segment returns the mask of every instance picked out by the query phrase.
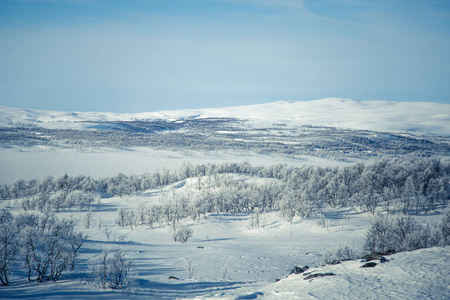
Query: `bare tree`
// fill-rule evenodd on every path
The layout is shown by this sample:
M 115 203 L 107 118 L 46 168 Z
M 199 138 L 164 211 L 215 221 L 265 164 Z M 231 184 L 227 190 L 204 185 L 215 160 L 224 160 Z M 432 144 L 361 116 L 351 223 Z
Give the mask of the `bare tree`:
M 44 214 L 38 217 L 37 226 L 29 223 L 19 223 L 20 233 L 20 246 L 22 254 L 24 258 L 24 264 L 28 271 L 28 278 L 31 282 L 32 275 L 36 276 L 36 281 L 41 282 L 45 280 L 58 280 L 71 262 L 72 267 L 78 252 L 85 238 L 83 234 L 74 232 L 74 222 L 65 220 L 59 220 L 51 214 Z M 33 218 L 23 218 L 26 221 Z
M 188 278 L 191 279 L 198 273 L 198 269 L 195 265 L 193 261 L 189 256 L 187 259 L 186 257 L 186 269 L 188 272 Z
M 105 250 L 102 253 L 99 259 L 93 261 L 91 267 L 95 280 L 101 288 L 119 289 L 126 288 L 129 292 L 135 284 L 135 275 L 133 262 L 129 260 L 125 257 L 125 253 L 121 248 L 113 251 Z
M 16 255 L 18 250 L 17 235 L 17 231 L 13 225 L 13 218 L 10 212 L 3 210 L 0 213 L 0 280 L 3 285 L 9 285 L 8 275 L 10 272 L 10 264 Z

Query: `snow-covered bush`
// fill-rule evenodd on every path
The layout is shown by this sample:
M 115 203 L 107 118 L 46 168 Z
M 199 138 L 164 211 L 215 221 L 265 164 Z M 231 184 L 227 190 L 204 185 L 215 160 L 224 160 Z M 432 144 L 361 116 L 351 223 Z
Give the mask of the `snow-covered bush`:
M 193 231 L 193 230 L 185 226 L 177 226 L 173 231 L 173 238 L 175 242 L 180 242 L 185 243 L 192 237 Z
M 334 264 L 338 263 L 342 261 L 351 260 L 359 258 L 361 256 L 359 252 L 346 246 L 342 246 L 344 247 L 340 247 L 333 251 L 327 252 L 324 256 L 324 263 L 327 264 Z
M 136 276 L 133 262 L 125 257 L 125 252 L 121 249 L 111 251 L 107 250 L 103 251 L 98 259 L 92 261 L 91 268 L 95 283 L 99 285 L 103 289 L 126 289 L 129 291 L 135 286 Z
M 450 245 L 450 207 L 449 207 L 444 211 L 443 215 L 442 220 L 439 226 L 440 227 L 440 231 L 442 235 L 441 244 L 446 245 Z
M 448 208 L 444 213 L 441 222 L 437 225 L 432 225 L 428 224 L 422 225 L 418 224 L 411 216 L 403 215 L 391 216 L 393 215 L 378 215 L 372 224 L 366 235 L 366 239 L 364 249 L 369 252 L 375 252 L 382 253 L 391 250 L 398 252 L 407 251 L 436 246 L 449 244 L 450 212 Z
M 412 217 L 404 215 L 391 216 L 389 215 L 378 215 L 375 219 L 366 235 L 366 239 L 364 249 L 369 252 L 377 252 L 382 253 L 391 250 L 399 252 L 413 249 L 407 249 L 408 240 L 412 238 L 415 231 L 419 230 L 418 225 Z
M 323 213 L 319 214 L 317 221 L 317 225 L 321 227 L 322 228 L 326 228 L 328 231 L 328 229 L 330 225 L 330 220 L 327 220 L 323 214 L 321 214 Z

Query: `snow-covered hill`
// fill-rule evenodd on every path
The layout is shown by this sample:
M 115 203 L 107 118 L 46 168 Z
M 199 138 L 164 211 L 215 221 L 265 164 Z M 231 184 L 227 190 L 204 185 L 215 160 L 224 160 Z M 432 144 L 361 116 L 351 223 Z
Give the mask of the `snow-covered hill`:
M 162 119 L 169 120 L 213 118 L 236 118 L 250 121 L 255 126 L 266 126 L 275 123 L 286 123 L 290 126 L 300 125 L 326 126 L 351 129 L 381 131 L 392 131 L 431 132 L 441 134 L 450 134 L 450 105 L 446 104 L 415 102 L 367 101 L 359 101 L 336 98 L 327 98 L 327 99 L 308 101 L 283 101 L 265 104 L 208 109 L 194 109 L 141 113 L 128 113 L 72 112 L 45 111 L 4 107 L 0 107 L 0 121 L 3 125 L 12 123 L 35 124 L 48 128 L 67 127 L 80 128 L 76 125 L 85 121 L 94 122 L 148 120 Z
M 448 265 L 450 254 L 450 247 L 439 247 L 396 254 L 388 257 L 388 262 L 378 265 L 373 268 L 362 268 L 363 262 L 357 260 L 344 262 L 338 265 L 330 265 L 310 270 L 305 273 L 318 274 L 331 273 L 335 275 L 304 280 L 307 276 L 302 274 L 292 275 L 277 283 L 272 284 L 258 290 L 237 295 L 229 296 L 219 295 L 214 298 L 228 299 L 354 299 L 450 299 L 450 272 Z

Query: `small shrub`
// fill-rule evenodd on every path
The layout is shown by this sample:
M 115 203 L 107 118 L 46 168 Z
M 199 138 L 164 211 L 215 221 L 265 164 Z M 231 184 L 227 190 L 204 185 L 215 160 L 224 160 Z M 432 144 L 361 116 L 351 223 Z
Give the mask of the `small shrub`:
M 324 263 L 327 264 L 337 264 L 341 262 L 342 261 L 351 260 L 359 258 L 360 256 L 358 252 L 352 249 L 347 246 L 343 246 L 345 247 L 340 247 L 335 250 L 336 251 L 326 253 L 324 256 Z
M 326 219 L 324 215 L 323 214 L 319 214 L 319 216 L 317 220 L 317 225 L 320 226 L 320 227 L 328 230 L 330 223 L 330 221 Z
M 180 226 L 176 228 L 173 233 L 173 237 L 175 242 L 180 242 L 185 243 L 192 237 L 193 231 L 193 230 L 185 226 Z
M 188 257 L 186 263 L 186 269 L 188 273 L 188 278 L 191 279 L 198 273 L 198 270 L 194 263 L 192 259 Z
M 123 250 L 119 249 L 112 251 L 104 250 L 99 259 L 93 261 L 91 267 L 95 282 L 103 289 L 121 289 L 126 288 L 129 292 L 135 284 L 134 263 L 127 259 Z

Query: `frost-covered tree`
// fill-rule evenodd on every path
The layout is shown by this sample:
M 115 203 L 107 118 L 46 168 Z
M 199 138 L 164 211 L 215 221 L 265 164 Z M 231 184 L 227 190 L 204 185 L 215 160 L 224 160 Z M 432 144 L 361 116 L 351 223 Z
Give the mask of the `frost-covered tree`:
M 418 225 L 412 217 L 404 215 L 391 216 L 389 215 L 378 215 L 373 222 L 366 236 L 366 239 L 364 247 L 367 252 L 385 252 L 391 250 L 398 252 L 408 250 L 406 245 L 407 241 L 417 229 Z
M 13 217 L 10 212 L 1 209 L 0 214 L 0 280 L 3 286 L 9 284 L 8 274 L 9 275 L 11 271 L 11 263 L 15 257 L 18 251 L 18 240 L 17 238 L 18 234 L 17 230 L 14 225 L 14 221 Z
M 116 219 L 116 224 L 121 227 L 124 227 L 126 225 L 127 219 L 127 213 L 124 208 L 119 208 L 118 213 Z
M 366 235 L 366 239 L 364 249 L 369 252 L 385 252 L 393 249 L 395 252 L 408 251 L 440 245 L 446 245 L 449 243 L 448 236 L 448 232 L 450 216 L 449 209 L 444 214 L 440 224 L 439 225 L 419 224 L 410 216 L 404 215 L 378 215 L 375 219 Z
M 134 265 L 132 261 L 126 258 L 125 252 L 121 249 L 111 251 L 107 250 L 103 251 L 98 259 L 92 261 L 91 267 L 95 282 L 103 289 L 109 288 L 112 289 L 120 289 L 125 288 L 129 290 L 135 285 L 135 276 Z
M 34 276 L 36 281 L 41 282 L 45 280 L 58 280 L 69 265 L 74 266 L 75 259 L 78 251 L 86 237 L 80 233 L 74 232 L 74 222 L 65 220 L 60 220 L 50 214 L 43 214 L 39 216 L 24 215 L 17 219 L 16 222 L 20 231 L 20 236 L 19 245 L 24 264 L 27 269 L 29 281 Z
M 174 219 L 172 222 L 172 232 L 174 241 L 177 242 L 185 243 L 192 237 L 193 231 L 192 229 L 186 226 L 178 224 L 178 222 Z
M 450 245 L 450 207 L 448 207 L 444 212 L 442 218 L 442 220 L 439 226 L 440 226 L 440 230 L 442 234 L 442 239 L 441 243 L 444 245 Z

